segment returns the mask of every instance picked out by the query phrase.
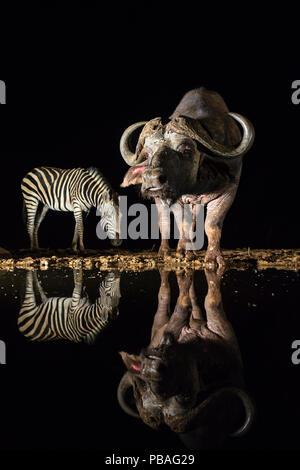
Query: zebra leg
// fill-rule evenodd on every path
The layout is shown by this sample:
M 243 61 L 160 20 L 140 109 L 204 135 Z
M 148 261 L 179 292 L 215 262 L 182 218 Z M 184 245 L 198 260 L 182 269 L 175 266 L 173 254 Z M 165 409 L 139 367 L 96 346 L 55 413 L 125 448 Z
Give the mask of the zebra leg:
M 44 218 L 49 208 L 47 206 L 43 206 L 41 213 L 38 215 L 37 215 L 35 223 L 34 232 L 33 231 L 34 242 L 36 249 L 39 249 L 38 238 L 38 232 L 40 225 Z
M 31 250 L 39 249 L 38 248 L 35 238 L 34 237 L 35 224 L 35 220 L 39 202 L 37 199 L 31 199 L 30 201 L 26 200 L 24 200 L 26 207 L 26 224 L 27 230 L 30 240 L 30 246 Z
M 34 287 L 34 275 L 33 271 L 27 271 L 26 276 L 25 290 L 25 294 L 23 304 L 25 303 L 26 304 L 30 303 L 30 306 L 34 308 L 37 305 L 35 296 Z
M 77 250 L 78 235 L 77 224 L 78 223 L 75 223 L 74 236 L 73 235 L 72 245 L 72 249 L 75 253 Z
M 43 303 L 47 301 L 47 297 L 41 285 L 41 284 L 38 279 L 37 275 L 37 271 L 34 271 L 33 274 L 33 284 L 35 288 L 39 293 L 41 300 L 42 304 Z
M 76 224 L 75 227 L 74 235 L 72 243 L 72 247 L 73 251 L 77 251 L 78 243 L 78 239 L 79 241 L 79 249 L 80 251 L 84 251 L 83 236 L 83 224 L 82 211 L 79 205 L 75 203 L 73 204 L 74 210 L 74 216 Z
M 18 327 L 21 333 L 26 329 L 26 320 L 24 324 L 24 318 L 31 317 L 31 311 L 34 315 L 34 311 L 37 307 L 37 304 L 34 290 L 33 273 L 32 271 L 27 271 L 26 275 L 25 288 L 25 292 L 23 301 L 20 309 L 17 324 L 18 322 Z
M 73 271 L 74 281 L 74 287 L 72 295 L 71 309 L 70 312 L 74 312 L 80 303 L 82 297 L 83 281 L 83 274 L 82 269 L 78 270 L 74 269 Z

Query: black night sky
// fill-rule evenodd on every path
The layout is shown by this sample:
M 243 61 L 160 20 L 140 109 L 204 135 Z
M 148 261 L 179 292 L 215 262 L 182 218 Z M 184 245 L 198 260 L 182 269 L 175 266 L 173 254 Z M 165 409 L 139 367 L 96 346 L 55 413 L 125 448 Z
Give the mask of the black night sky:
M 224 98 L 230 110 L 245 115 L 253 122 L 256 132 L 255 144 L 244 160 L 243 172 L 237 197 L 226 219 L 223 234 L 223 247 L 282 248 L 299 246 L 298 201 L 298 172 L 297 165 L 299 144 L 298 125 L 300 106 L 291 104 L 292 82 L 298 78 L 298 69 L 292 50 L 293 42 L 279 45 L 274 34 L 277 26 L 269 23 L 267 36 L 264 19 L 252 13 L 255 20 L 255 37 L 241 25 L 233 31 L 229 26 L 225 34 L 216 31 L 214 42 L 209 35 L 206 44 L 202 26 L 186 11 L 184 15 L 186 30 L 177 28 L 163 15 L 151 31 L 140 23 L 141 12 L 130 10 L 117 17 L 89 8 L 75 8 L 67 13 L 57 8 L 39 9 L 39 22 L 32 15 L 26 22 L 22 16 L 15 17 L 10 30 L 2 33 L 1 79 L 7 83 L 7 105 L 0 108 L 1 131 L 0 151 L 1 157 L 1 245 L 8 249 L 28 246 L 27 234 L 23 225 L 20 180 L 34 166 L 46 165 L 64 168 L 96 166 L 102 171 L 121 194 L 127 194 L 132 202 L 141 201 L 137 189 L 131 187 L 123 190 L 119 186 L 128 167 L 119 155 L 119 139 L 124 129 L 133 122 L 150 119 L 157 116 L 169 116 L 185 92 L 203 85 L 220 93 Z M 72 215 L 50 213 L 40 229 L 41 246 L 68 246 L 72 237 L 73 225 Z M 86 246 L 93 248 L 100 245 L 95 233 L 96 221 L 94 214 L 89 216 L 86 226 Z M 136 242 L 140 248 L 152 246 L 152 241 Z M 149 12 L 148 21 L 150 25 L 154 12 Z M 104 24 L 110 25 L 105 33 L 103 28 Z
M 167 118 L 187 91 L 202 86 L 220 93 L 231 111 L 244 115 L 253 123 L 256 133 L 254 145 L 246 156 L 237 196 L 225 220 L 221 248 L 299 248 L 299 212 L 300 106 L 292 103 L 292 82 L 300 80 L 299 59 L 299 37 L 299 15 L 274 4 L 265 12 L 248 3 L 240 3 L 233 15 L 225 2 L 223 12 L 217 2 L 211 2 L 211 12 L 203 2 L 143 3 L 136 7 L 111 2 L 111 9 L 99 1 L 99 8 L 85 7 L 75 0 L 71 9 L 64 9 L 53 1 L 51 7 L 25 7 L 8 12 L 1 8 L 0 51 L 0 79 L 5 81 L 7 89 L 7 104 L 0 107 L 0 247 L 10 250 L 30 247 L 22 216 L 21 179 L 35 166 L 51 166 L 61 168 L 98 167 L 119 193 L 128 195 L 129 203 L 142 202 L 137 187 L 120 188 L 127 166 L 119 152 L 120 137 L 129 124 L 161 116 Z M 51 448 L 56 441 L 62 449 L 68 439 L 70 448 L 103 448 L 118 438 L 121 443 L 126 428 L 124 448 L 148 449 L 149 428 L 135 435 L 124 421 L 112 421 L 109 429 L 103 429 L 101 412 L 120 414 L 115 393 L 124 366 L 116 353 L 143 339 L 147 327 L 150 332 L 160 281 L 145 276 L 147 287 L 141 297 L 144 305 L 135 304 L 136 278 L 122 291 L 121 308 L 125 312 L 115 338 L 112 332 L 102 349 L 90 349 L 86 361 L 82 360 L 81 349 L 73 357 L 67 346 L 58 346 L 56 364 L 49 347 L 49 362 L 40 362 L 33 343 L 26 345 L 28 367 L 20 349 L 13 347 L 8 334 L 8 353 L 16 351 L 16 363 L 2 380 L 1 399 L 4 423 L 0 430 L 0 445 L 12 449 L 16 441 L 20 448 Z M 238 304 L 235 299 L 234 277 L 226 279 L 225 306 L 232 309 L 249 357 L 251 379 L 263 397 L 268 423 L 264 422 L 258 433 L 259 447 L 277 448 L 280 439 L 296 448 L 299 443 L 297 418 L 299 395 L 295 386 L 297 370 L 290 363 L 290 343 L 298 336 L 299 324 L 296 275 L 292 274 L 292 295 L 280 277 L 270 278 L 268 297 L 263 290 L 259 291 L 260 310 L 254 303 L 257 290 L 254 277 L 244 278 Z M 40 247 L 65 248 L 71 245 L 74 223 L 73 214 L 49 212 L 39 231 Z M 23 340 L 16 328 L 15 309 L 19 308 L 19 300 L 15 294 L 15 300 L 3 297 L 0 326 L 2 338 L 6 340 L 6 330 L 15 332 L 18 341 Z M 101 249 L 104 245 L 96 236 L 97 219 L 93 210 L 85 223 L 85 248 Z M 127 240 L 121 248 L 150 249 L 155 243 L 151 240 Z M 72 289 L 73 280 L 59 282 L 59 287 Z M 114 367 L 107 361 L 108 353 L 119 360 Z M 281 379 L 290 375 L 294 381 L 287 384 Z M 21 418 L 15 422 L 12 418 L 11 409 Z M 38 438 L 31 440 L 30 425 Z M 289 409 L 280 406 L 283 397 Z M 30 353 L 37 362 L 30 364 Z

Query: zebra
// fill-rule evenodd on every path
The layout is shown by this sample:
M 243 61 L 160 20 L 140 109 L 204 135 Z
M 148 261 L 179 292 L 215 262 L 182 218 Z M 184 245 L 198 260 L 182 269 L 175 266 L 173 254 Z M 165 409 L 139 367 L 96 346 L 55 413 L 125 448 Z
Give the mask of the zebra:
M 104 279 L 100 284 L 99 293 L 95 303 L 91 304 L 83 289 L 83 279 L 82 270 L 73 270 L 74 278 L 74 286 L 72 297 L 47 297 L 37 277 L 36 271 L 28 271 L 26 274 L 25 293 L 18 318 L 18 329 L 28 340 L 41 342 L 62 339 L 77 343 L 82 342 L 90 344 L 94 343 L 97 336 L 102 331 L 118 316 L 119 312 L 118 307 L 121 295 L 120 292 L 120 277 L 118 273 L 112 272 L 108 273 Z M 37 301 L 37 292 L 40 297 L 40 302 Z
M 75 230 L 71 248 L 76 252 L 79 244 L 79 250 L 84 251 L 83 236 L 83 213 L 89 213 L 91 207 L 96 207 L 98 212 L 101 216 L 100 226 L 109 238 L 112 245 L 117 246 L 121 244 L 119 229 L 119 207 L 118 194 L 112 190 L 111 186 L 98 169 L 93 167 L 86 168 L 64 169 L 49 167 L 38 167 L 26 174 L 22 181 L 21 186 L 23 198 L 23 209 L 25 221 L 30 240 L 30 246 L 32 250 L 39 249 L 38 238 L 38 231 L 41 223 L 49 209 L 57 211 L 70 211 L 74 213 L 75 223 Z

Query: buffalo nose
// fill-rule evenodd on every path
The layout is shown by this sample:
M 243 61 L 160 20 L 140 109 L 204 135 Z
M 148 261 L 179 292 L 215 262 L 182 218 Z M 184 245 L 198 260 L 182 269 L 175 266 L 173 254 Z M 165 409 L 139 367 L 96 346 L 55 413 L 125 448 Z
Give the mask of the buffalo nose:
M 164 175 L 162 170 L 160 169 L 147 169 L 149 170 L 144 170 L 142 177 L 143 185 L 143 189 L 146 190 L 155 190 L 159 189 L 166 183 L 167 179 L 166 175 Z
M 167 177 L 163 174 L 161 175 L 160 175 L 158 179 L 159 179 L 159 183 L 162 185 L 166 183 L 167 179 Z

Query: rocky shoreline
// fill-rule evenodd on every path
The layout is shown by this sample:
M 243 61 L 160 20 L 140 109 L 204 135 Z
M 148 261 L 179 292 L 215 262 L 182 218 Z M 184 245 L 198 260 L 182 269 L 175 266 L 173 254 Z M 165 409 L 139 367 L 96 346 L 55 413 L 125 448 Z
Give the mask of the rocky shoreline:
M 24 269 L 28 270 L 37 269 L 46 270 L 50 268 L 56 269 L 67 268 L 80 268 L 90 270 L 95 268 L 101 270 L 136 271 L 143 271 L 163 268 L 172 270 L 183 269 L 193 269 L 200 270 L 205 267 L 204 262 L 205 250 L 201 251 L 196 259 L 191 260 L 178 255 L 174 249 L 168 256 L 160 256 L 157 252 L 151 251 L 101 250 L 87 250 L 77 255 L 68 250 L 42 250 L 36 253 L 32 253 L 27 249 L 13 250 L 9 252 L 4 249 L 0 249 L 0 270 Z M 300 249 L 285 249 L 269 250 L 244 248 L 246 249 L 222 250 L 227 268 L 244 270 L 252 267 L 261 270 L 271 268 L 297 271 L 300 267 Z

